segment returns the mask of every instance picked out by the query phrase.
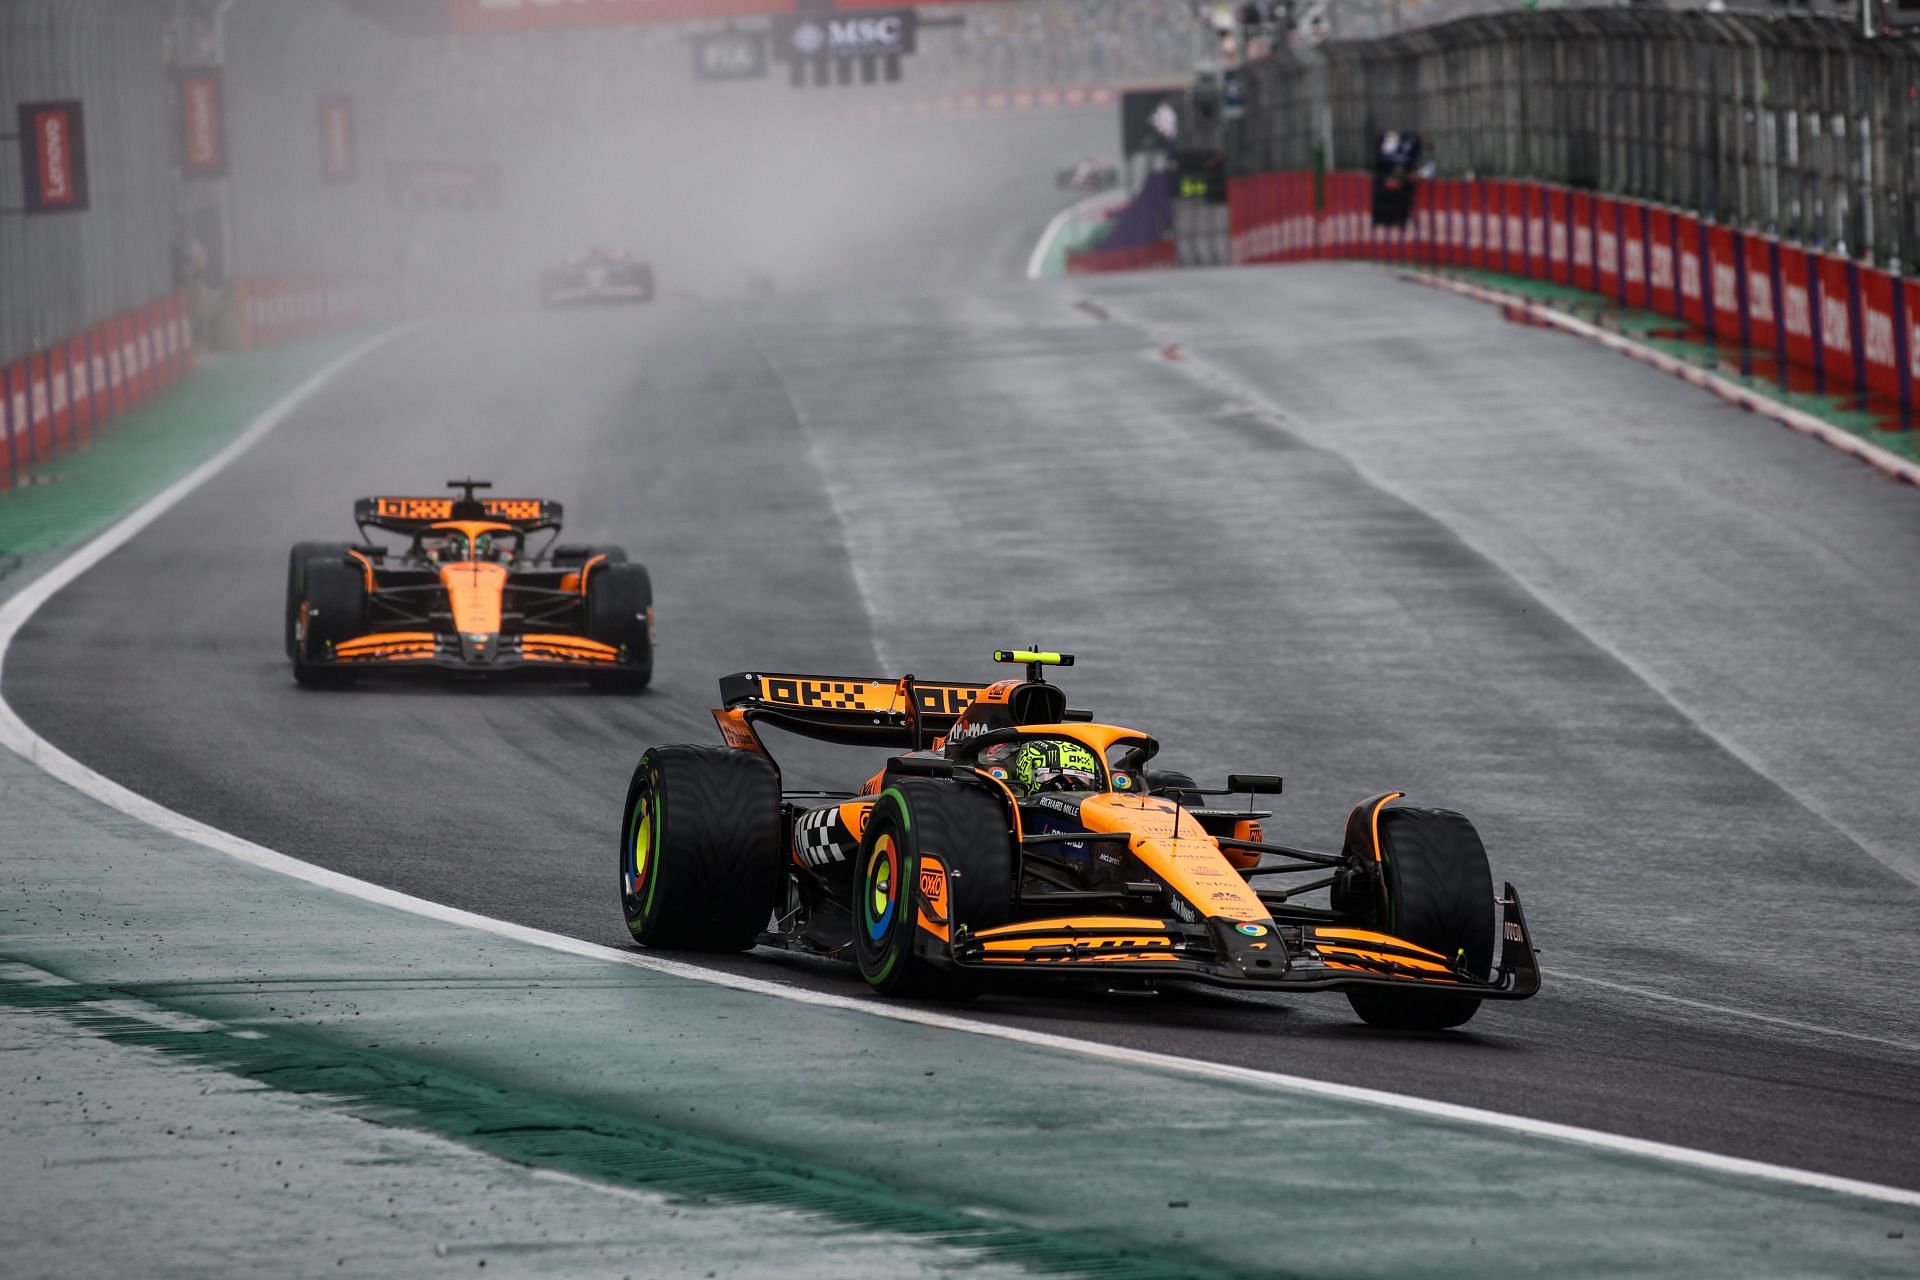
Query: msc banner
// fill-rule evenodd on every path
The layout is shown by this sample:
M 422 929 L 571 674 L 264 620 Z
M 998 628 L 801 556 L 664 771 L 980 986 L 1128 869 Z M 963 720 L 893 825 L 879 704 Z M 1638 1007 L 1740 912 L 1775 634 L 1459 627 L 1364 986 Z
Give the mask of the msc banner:
M 225 150 L 221 74 L 218 69 L 201 68 L 180 71 L 177 81 L 181 124 L 181 167 L 184 174 L 197 178 L 223 178 L 227 172 L 227 155 Z
M 320 109 L 321 167 L 323 180 L 330 184 L 352 182 L 356 175 L 355 142 L 351 99 L 343 96 L 321 98 Z
M 911 55 L 916 51 L 917 15 L 913 9 L 877 10 L 861 14 L 832 12 L 775 17 L 771 36 L 776 56 L 795 61 L 818 58 L 857 58 Z
M 24 209 L 33 214 L 83 211 L 89 207 L 82 103 L 76 101 L 21 103 L 18 108 L 18 124 L 23 164 Z

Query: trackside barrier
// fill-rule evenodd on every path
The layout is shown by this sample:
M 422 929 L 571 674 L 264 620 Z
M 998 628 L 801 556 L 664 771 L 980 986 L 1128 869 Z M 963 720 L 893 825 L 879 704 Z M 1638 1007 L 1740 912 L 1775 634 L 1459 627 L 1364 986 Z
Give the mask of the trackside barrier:
M 1070 275 L 1171 268 L 1177 266 L 1177 250 L 1174 240 L 1169 239 L 1136 246 L 1095 250 L 1069 254 L 1066 260 L 1066 272 Z
M 354 325 L 360 318 L 360 305 L 354 277 L 342 274 L 306 273 L 293 275 L 236 277 L 231 283 L 224 334 L 229 344 L 244 349 Z
M 1475 268 L 1565 284 L 1679 320 L 1719 341 L 1774 358 L 1805 389 L 1827 392 L 1868 390 L 1898 401 L 1905 423 L 1920 391 L 1920 284 L 1862 264 L 1663 206 L 1536 182 L 1500 179 L 1436 179 L 1423 183 L 1414 215 L 1402 229 L 1380 229 L 1370 224 L 1370 176 L 1352 172 L 1273 171 L 1240 176 L 1228 182 L 1231 261 L 1243 265 L 1319 259 L 1365 259 Z M 1130 251 L 1076 255 L 1068 270 L 1083 273 L 1172 265 L 1171 248 L 1152 262 L 1135 260 Z
M 9 490 L 25 482 L 30 468 L 76 448 L 89 447 L 104 424 L 142 406 L 195 370 L 196 359 L 189 298 L 177 292 L 102 320 L 80 332 L 0 367 L 0 485 Z M 226 331 L 232 344 L 247 348 L 356 325 L 361 315 L 358 291 L 352 276 L 336 274 L 240 277 L 232 283 Z
M 29 467 L 75 449 L 89 447 L 103 424 L 137 407 L 194 371 L 195 353 L 185 294 L 171 294 L 104 320 L 0 368 L 0 482 L 10 489 L 26 481 Z

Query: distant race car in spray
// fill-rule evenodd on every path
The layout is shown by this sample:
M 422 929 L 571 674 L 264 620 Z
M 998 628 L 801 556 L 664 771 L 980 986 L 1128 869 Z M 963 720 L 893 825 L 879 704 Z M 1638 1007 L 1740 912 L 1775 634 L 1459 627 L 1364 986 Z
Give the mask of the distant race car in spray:
M 650 302 L 654 296 L 654 281 L 650 265 L 635 259 L 628 254 L 594 250 L 588 254 L 542 272 L 539 281 L 539 297 L 542 307 L 552 307 L 603 302 Z
M 284 644 L 298 683 L 310 687 L 341 687 L 370 672 L 441 671 L 473 676 L 524 673 L 584 675 L 594 688 L 615 693 L 638 692 L 650 682 L 653 660 L 653 603 L 649 572 L 617 546 L 556 545 L 563 515 L 560 504 L 545 499 L 476 497 L 487 481 L 449 481 L 459 497 L 368 497 L 354 503 L 362 543 L 300 542 L 289 555 Z M 373 530 L 401 536 L 404 546 L 386 547 L 371 537 Z M 541 532 L 550 535 L 538 550 L 526 544 Z
M 1000 650 L 995 661 L 1026 665 L 1026 678 L 983 684 L 752 672 L 723 677 L 716 718 L 725 746 L 655 746 L 640 757 L 627 797 L 618 845 L 621 903 L 633 937 L 645 946 L 735 952 L 763 944 L 852 961 L 880 993 L 962 998 L 996 975 L 1083 976 L 1104 986 L 1194 983 L 1273 992 L 1341 991 L 1368 1024 L 1427 1031 L 1461 1025 L 1488 999 L 1524 999 L 1539 990 L 1540 974 L 1519 897 L 1511 883 L 1496 895 L 1482 840 L 1466 817 L 1379 793 L 1352 808 L 1339 852 L 1316 852 L 1266 841 L 1260 824 L 1270 811 L 1212 806 L 1214 796 L 1279 794 L 1280 777 L 1235 774 L 1217 791 L 1150 767 L 1159 743 L 1139 730 L 1095 722 L 1042 677 L 1045 666 L 1072 665 L 1071 654 Z M 758 730 L 766 725 L 822 741 L 900 751 L 854 792 L 786 790 Z M 1301 899 L 1328 890 L 1325 907 Z
M 1088 159 L 1056 172 L 1056 186 L 1062 189 L 1100 191 L 1111 189 L 1120 183 L 1119 167 L 1111 163 Z

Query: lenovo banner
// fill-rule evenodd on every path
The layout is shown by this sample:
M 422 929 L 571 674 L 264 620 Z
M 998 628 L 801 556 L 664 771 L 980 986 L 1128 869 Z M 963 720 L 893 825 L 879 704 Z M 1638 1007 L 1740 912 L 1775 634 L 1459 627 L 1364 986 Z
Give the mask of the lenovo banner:
M 350 97 L 337 96 L 322 99 L 320 105 L 321 166 L 323 180 L 328 183 L 345 183 L 353 181 L 357 172 L 352 104 Z
M 181 169 L 188 177 L 213 178 L 226 176 L 227 168 L 224 134 L 221 73 L 216 69 L 193 69 L 180 72 L 177 80 L 181 118 Z
M 89 206 L 82 104 L 77 101 L 22 103 L 18 108 L 18 123 L 23 161 L 24 208 L 27 213 L 36 214 L 83 211 Z

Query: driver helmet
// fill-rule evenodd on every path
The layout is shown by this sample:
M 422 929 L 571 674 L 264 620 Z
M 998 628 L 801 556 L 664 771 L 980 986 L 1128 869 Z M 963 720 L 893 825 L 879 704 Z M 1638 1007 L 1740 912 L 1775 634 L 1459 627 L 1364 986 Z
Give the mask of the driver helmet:
M 1011 766 L 1014 784 L 1027 795 L 1049 791 L 1088 791 L 1100 789 L 1101 769 L 1097 757 L 1085 746 L 1068 740 L 1045 739 L 1023 743 L 1014 756 Z
M 434 551 L 433 558 L 442 563 L 462 562 L 468 558 L 468 536 L 462 531 L 456 530 L 449 533 Z
M 481 532 L 474 540 L 473 556 L 474 560 L 493 560 L 499 558 L 499 549 L 492 533 Z

